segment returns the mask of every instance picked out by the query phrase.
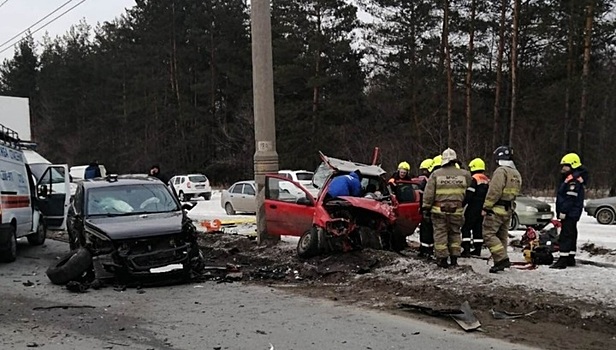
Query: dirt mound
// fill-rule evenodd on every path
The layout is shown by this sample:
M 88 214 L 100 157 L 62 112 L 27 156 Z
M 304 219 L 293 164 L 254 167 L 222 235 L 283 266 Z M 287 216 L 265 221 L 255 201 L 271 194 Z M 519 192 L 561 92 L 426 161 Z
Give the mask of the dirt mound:
M 241 236 L 219 235 L 207 235 L 199 240 L 207 262 L 216 266 L 235 265 L 242 271 L 241 280 L 251 283 L 265 284 L 308 296 L 329 299 L 364 307 L 374 308 L 398 314 L 409 314 L 399 310 L 399 303 L 421 303 L 440 308 L 458 308 L 462 302 L 468 301 L 482 323 L 483 330 L 493 336 L 516 342 L 521 342 L 547 349 L 605 349 L 613 346 L 616 322 L 616 311 L 598 303 L 593 303 L 542 290 L 540 284 L 532 288 L 528 286 L 507 286 L 497 282 L 492 278 L 475 273 L 470 266 L 444 270 L 435 268 L 434 263 L 417 258 L 414 252 L 407 251 L 403 254 L 369 249 L 343 254 L 316 257 L 305 260 L 297 258 L 294 245 L 283 243 L 271 246 L 259 246 L 253 241 Z M 492 309 L 524 313 L 536 311 L 532 316 L 514 321 L 494 320 L 491 315 Z M 562 339 L 577 339 L 570 346 L 563 344 Z M 434 322 L 444 322 L 437 319 L 413 315 Z

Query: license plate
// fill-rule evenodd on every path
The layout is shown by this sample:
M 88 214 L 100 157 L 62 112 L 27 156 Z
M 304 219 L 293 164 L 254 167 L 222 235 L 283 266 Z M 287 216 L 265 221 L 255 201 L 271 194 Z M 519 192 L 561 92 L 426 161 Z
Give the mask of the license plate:
M 170 272 L 176 270 L 183 269 L 183 264 L 171 264 L 169 265 L 156 268 L 152 268 L 150 269 L 150 273 L 161 273 Z
M 543 219 L 550 219 L 552 218 L 552 214 L 545 214 L 540 217 Z
M 205 185 L 196 185 L 196 188 L 200 189 L 205 188 Z

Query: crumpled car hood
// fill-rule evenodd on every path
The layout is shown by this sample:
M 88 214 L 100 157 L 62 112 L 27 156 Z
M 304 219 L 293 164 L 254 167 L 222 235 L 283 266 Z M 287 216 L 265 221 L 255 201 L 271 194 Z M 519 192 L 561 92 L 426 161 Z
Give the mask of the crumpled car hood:
M 87 219 L 85 223 L 87 227 L 103 232 L 113 240 L 131 239 L 151 237 L 181 233 L 183 222 L 183 216 L 182 212 L 171 212 L 169 213 L 160 213 L 110 217 L 97 217 Z
M 356 207 L 372 211 L 380 214 L 388 218 L 389 220 L 393 221 L 396 217 L 394 209 L 391 205 L 385 202 L 381 202 L 370 198 L 358 197 L 346 196 L 342 196 L 337 198 L 339 198 L 344 200 L 348 202 L 355 207 Z

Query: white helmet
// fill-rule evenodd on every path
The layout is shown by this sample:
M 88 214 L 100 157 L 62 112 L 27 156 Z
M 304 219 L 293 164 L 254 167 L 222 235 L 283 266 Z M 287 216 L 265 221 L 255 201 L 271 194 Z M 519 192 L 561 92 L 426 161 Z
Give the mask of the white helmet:
M 447 148 L 447 149 L 443 151 L 442 156 L 442 166 L 444 166 L 452 162 L 457 160 L 457 156 L 456 152 L 452 149 L 451 148 Z

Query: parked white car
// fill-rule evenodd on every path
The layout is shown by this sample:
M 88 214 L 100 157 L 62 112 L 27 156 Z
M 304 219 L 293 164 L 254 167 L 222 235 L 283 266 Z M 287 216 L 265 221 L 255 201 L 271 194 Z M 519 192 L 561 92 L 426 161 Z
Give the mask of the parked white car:
M 78 166 L 74 166 L 70 167 L 70 169 L 69 173 L 73 181 L 83 180 L 85 175 L 85 172 L 86 168 L 90 165 L 76 165 Z M 102 178 L 106 177 L 107 173 L 106 169 L 104 165 L 99 165 L 100 173 L 101 171 L 101 176 Z
M 204 174 L 190 174 L 186 175 L 179 175 L 172 177 L 169 181 L 169 185 L 174 187 L 180 201 L 186 201 L 192 199 L 190 198 L 200 196 L 207 200 L 211 200 L 212 190 L 209 180 Z
M 312 181 L 314 173 L 310 171 L 304 170 L 279 170 L 278 174 L 285 177 L 288 179 L 298 183 L 314 196 L 317 197 L 319 189 L 313 186 Z M 283 190 L 287 189 L 290 193 L 293 192 L 291 189 L 283 188 Z

